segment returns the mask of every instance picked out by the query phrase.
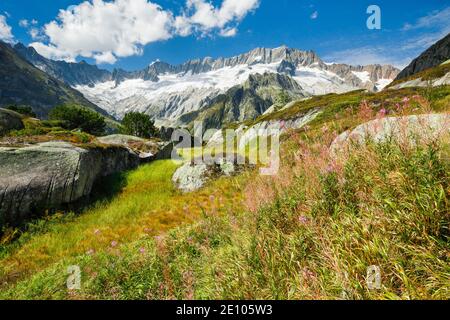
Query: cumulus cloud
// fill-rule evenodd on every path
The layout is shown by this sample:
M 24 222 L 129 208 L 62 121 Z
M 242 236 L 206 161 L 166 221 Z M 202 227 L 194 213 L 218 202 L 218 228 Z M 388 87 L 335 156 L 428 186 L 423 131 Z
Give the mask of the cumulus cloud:
M 258 7 L 260 0 L 224 0 L 218 8 L 206 0 L 187 0 L 186 5 L 179 16 L 175 16 L 172 12 L 148 0 L 115 0 L 111 1 L 97 0 L 89 0 L 60 11 L 57 18 L 44 26 L 43 31 L 48 40 L 44 42 L 36 42 L 32 44 L 35 49 L 43 55 L 53 59 L 72 60 L 80 56 L 95 59 L 97 63 L 114 63 L 119 58 L 142 54 L 144 46 L 153 42 L 166 40 L 176 36 L 188 36 L 197 31 L 203 34 L 216 31 L 220 36 L 231 37 L 237 34 L 236 23 L 240 22 L 247 14 Z
M 43 35 L 41 30 L 38 28 L 33 27 L 28 30 L 28 34 L 30 35 L 33 40 L 45 40 L 45 36 Z
M 232 28 L 229 28 L 221 30 L 219 34 L 223 37 L 234 37 L 237 33 L 238 29 L 234 27 L 230 27 Z
M 195 28 L 197 28 L 203 31 L 209 31 L 216 28 L 219 29 L 221 34 L 227 34 L 226 30 L 232 30 L 225 27 L 232 22 L 239 22 L 250 12 L 258 8 L 259 4 L 259 0 L 224 0 L 221 6 L 217 8 L 213 6 L 213 4 L 204 0 L 187 0 L 187 12 L 191 12 L 188 19 L 189 23 Z
M 172 36 L 170 32 L 172 17 L 171 13 L 163 10 L 159 5 L 143 0 L 118 0 L 111 2 L 107 2 L 100 0 L 95 0 L 91 2 L 87 1 L 60 11 L 56 20 L 44 25 L 44 32 L 49 40 L 49 44 L 33 44 L 36 50 L 42 54 L 59 59 L 72 59 L 78 56 L 93 58 L 99 63 L 114 63 L 118 57 L 125 57 L 142 53 L 142 46 L 152 42 L 168 39 Z
M 30 25 L 29 24 L 28 20 L 24 19 L 23 19 L 19 21 L 19 26 L 25 28 L 26 28 Z
M 6 18 L 4 15 L 0 15 L 0 40 L 6 42 L 10 43 L 14 42 L 14 36 L 12 35 L 11 28 L 7 23 Z
M 47 45 L 40 42 L 34 42 L 29 44 L 29 46 L 33 47 L 35 50 L 43 56 L 54 60 L 63 60 L 69 62 L 75 62 L 76 58 L 76 57 L 73 53 L 59 49 L 59 48 L 51 44 Z

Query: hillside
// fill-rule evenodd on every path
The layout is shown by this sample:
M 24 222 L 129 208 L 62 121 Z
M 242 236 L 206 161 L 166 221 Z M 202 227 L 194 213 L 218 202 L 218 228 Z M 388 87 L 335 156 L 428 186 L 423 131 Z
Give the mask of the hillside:
M 412 61 L 406 68 L 399 73 L 395 80 L 395 81 L 410 77 L 416 74 L 431 68 L 436 67 L 447 61 L 450 57 L 450 33 L 435 44 L 429 48 L 419 56 Z
M 0 42 L 0 106 L 17 105 L 27 105 L 32 106 L 34 112 L 40 117 L 46 117 L 50 109 L 55 106 L 67 103 L 75 103 L 92 109 L 104 114 L 107 113 L 89 101 L 79 92 L 69 86 L 38 69 L 22 58 L 6 43 Z
M 241 85 L 235 86 L 211 100 L 208 106 L 201 109 L 201 110 L 185 114 L 180 117 L 180 122 L 188 124 L 188 128 L 192 126 L 194 121 L 198 121 L 203 123 L 203 130 L 214 128 L 220 128 L 225 124 L 253 120 L 266 112 L 272 106 L 276 103 L 280 96 L 284 94 L 286 100 L 297 100 L 301 98 L 305 98 L 305 94 L 302 88 L 296 81 L 284 74 L 266 73 L 262 75 L 258 74 L 250 75 L 247 81 Z M 283 105 L 288 101 L 280 103 Z

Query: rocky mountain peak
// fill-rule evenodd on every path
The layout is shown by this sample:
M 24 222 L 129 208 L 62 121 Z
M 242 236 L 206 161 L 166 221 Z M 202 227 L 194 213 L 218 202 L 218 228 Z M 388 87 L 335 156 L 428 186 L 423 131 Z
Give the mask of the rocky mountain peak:
M 405 69 L 400 72 L 395 80 L 399 80 L 433 67 L 435 67 L 447 61 L 450 57 L 450 32 L 442 39 L 428 49 L 410 63 Z

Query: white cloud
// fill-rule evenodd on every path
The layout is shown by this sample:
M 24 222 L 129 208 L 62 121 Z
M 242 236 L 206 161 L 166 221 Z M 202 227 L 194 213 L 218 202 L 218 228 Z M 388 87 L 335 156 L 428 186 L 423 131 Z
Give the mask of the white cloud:
M 400 50 L 416 50 L 420 51 L 424 50 L 428 48 L 447 35 L 450 31 L 450 24 L 448 27 L 437 32 L 424 33 L 419 35 L 410 37 L 404 42 L 400 46 Z
M 115 62 L 117 57 L 125 57 L 142 53 L 142 46 L 152 42 L 169 39 L 171 35 L 171 26 L 173 18 L 171 13 L 163 10 L 159 5 L 143 0 L 117 0 L 110 2 L 99 0 L 93 0 L 92 2 L 86 1 L 76 6 L 72 6 L 65 10 L 60 10 L 57 20 L 44 25 L 44 32 L 50 41 L 48 45 L 42 43 L 35 47 L 42 55 L 49 54 L 54 58 L 61 52 L 60 60 L 67 56 L 71 58 L 79 56 L 95 58 L 98 63 Z
M 407 31 L 417 29 L 437 27 L 445 27 L 449 25 L 450 17 L 450 6 L 440 11 L 434 11 L 427 15 L 420 18 L 414 23 L 405 23 L 402 30 Z
M 19 21 L 19 26 L 25 28 L 26 28 L 30 25 L 29 24 L 28 20 L 24 19 L 23 19 Z
M 63 60 L 69 62 L 75 62 L 75 58 L 77 57 L 70 52 L 68 52 L 60 49 L 51 44 L 47 45 L 44 44 L 40 42 L 34 42 L 29 45 L 29 46 L 33 47 L 35 50 L 43 56 L 54 60 Z
M 33 27 L 28 30 L 28 34 L 30 35 L 33 40 L 45 40 L 45 36 L 43 35 L 41 30 L 38 28 Z
M 97 63 L 101 64 L 103 63 L 114 64 L 117 60 L 117 59 L 111 51 L 106 51 L 108 52 L 103 52 L 95 55 L 94 58 L 95 59 Z
M 0 15 L 0 40 L 6 42 L 10 43 L 14 42 L 14 36 L 12 35 L 12 31 L 11 27 L 7 24 L 6 18 L 4 15 Z
M 235 36 L 237 32 L 235 25 L 239 22 L 250 12 L 259 6 L 259 0 L 223 0 L 222 4 L 217 8 L 205 0 L 186 0 L 186 7 L 180 16 L 175 17 L 173 13 L 148 0 L 114 0 L 110 1 L 98 0 L 89 0 L 60 11 L 56 19 L 45 25 L 43 31 L 48 41 L 33 44 L 36 50 L 44 56 L 55 59 L 72 60 L 79 56 L 93 58 L 99 63 L 113 63 L 119 58 L 142 54 L 144 46 L 153 42 L 166 40 L 176 36 L 187 36 L 195 32 L 205 34 L 216 31 L 220 36 L 229 37 Z
M 187 0 L 187 10 L 192 13 L 187 19 L 192 25 L 201 30 L 206 32 L 216 28 L 220 29 L 221 33 L 226 33 L 224 31 L 229 23 L 241 21 L 248 13 L 258 8 L 260 0 L 224 0 L 219 8 L 214 7 L 211 3 L 204 0 Z
M 314 11 L 310 16 L 310 18 L 314 20 L 315 19 L 317 19 L 319 14 L 318 15 L 318 11 Z
M 234 28 L 229 28 L 221 30 L 219 34 L 223 37 L 232 37 L 236 36 L 238 29 L 233 27 Z

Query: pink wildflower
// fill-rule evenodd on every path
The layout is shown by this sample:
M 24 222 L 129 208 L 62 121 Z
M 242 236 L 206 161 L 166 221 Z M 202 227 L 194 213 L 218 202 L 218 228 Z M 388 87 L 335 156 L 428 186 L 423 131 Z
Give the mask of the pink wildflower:
M 307 224 L 309 221 L 308 217 L 304 216 L 300 216 L 299 218 L 299 222 L 302 224 Z

